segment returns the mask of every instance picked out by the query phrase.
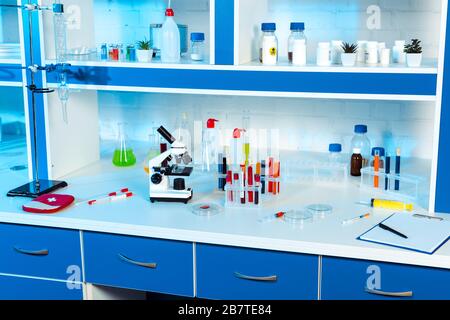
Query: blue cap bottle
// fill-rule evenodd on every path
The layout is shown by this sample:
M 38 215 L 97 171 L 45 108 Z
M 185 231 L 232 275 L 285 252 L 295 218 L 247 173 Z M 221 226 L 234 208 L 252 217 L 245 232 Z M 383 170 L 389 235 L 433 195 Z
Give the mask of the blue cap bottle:
M 267 32 L 272 32 L 276 31 L 276 23 L 262 23 L 261 28 L 262 31 Z

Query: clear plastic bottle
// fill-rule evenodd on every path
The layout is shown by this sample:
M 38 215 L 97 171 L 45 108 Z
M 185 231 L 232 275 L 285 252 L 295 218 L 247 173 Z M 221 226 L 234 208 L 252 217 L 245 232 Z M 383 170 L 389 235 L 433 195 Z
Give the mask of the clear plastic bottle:
M 332 165 L 336 165 L 342 163 L 342 145 L 337 143 L 334 143 L 329 145 L 329 163 Z
M 291 33 L 288 40 L 288 57 L 289 63 L 293 63 L 294 44 L 296 40 L 304 40 L 305 45 L 306 47 L 306 42 L 307 40 L 304 32 L 305 28 L 305 24 L 302 22 L 292 22 L 290 26 Z M 304 53 L 305 55 L 305 61 L 306 59 L 306 49 Z
M 352 150 L 356 148 L 360 150 L 363 158 L 363 167 L 368 167 L 371 156 L 371 143 L 368 137 L 367 136 L 368 129 L 366 125 L 359 124 L 361 125 L 356 125 L 354 131 L 355 135 L 353 137 L 351 141 L 351 148 Z
M 276 28 L 276 23 L 262 23 L 261 29 L 263 33 L 260 44 L 260 62 L 265 65 L 276 65 L 278 61 L 278 40 L 275 34 Z
M 169 8 L 166 11 L 166 19 L 162 26 L 161 33 L 161 61 L 164 63 L 179 63 L 181 58 L 180 39 L 180 34 L 179 29 L 177 25 L 174 20 L 174 13 L 173 9 Z
M 216 123 L 218 120 L 212 118 L 207 120 L 206 127 L 203 132 L 202 149 L 202 170 L 209 172 L 215 169 L 215 165 L 218 164 L 218 160 L 219 152 L 218 154 L 219 142 L 219 135 L 218 131 L 216 127 Z

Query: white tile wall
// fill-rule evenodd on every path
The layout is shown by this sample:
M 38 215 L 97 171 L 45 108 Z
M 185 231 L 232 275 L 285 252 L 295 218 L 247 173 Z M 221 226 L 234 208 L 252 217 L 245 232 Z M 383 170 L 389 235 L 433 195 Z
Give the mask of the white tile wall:
M 442 0 L 304 0 L 300 1 L 294 0 L 268 0 L 268 11 L 266 16 L 260 18 L 259 22 L 272 21 L 277 23 L 277 35 L 279 39 L 280 55 L 286 56 L 286 45 L 289 32 L 289 25 L 291 21 L 304 21 L 306 25 L 306 34 L 308 38 L 308 59 L 313 62 L 318 41 L 343 40 L 349 42 L 354 42 L 358 40 L 370 40 L 387 42 L 388 47 L 392 47 L 395 40 L 418 38 L 423 41 L 425 58 L 437 58 L 438 52 Z M 366 11 L 370 5 L 378 5 L 381 10 L 381 30 L 368 30 L 366 21 L 369 16 Z M 240 0 L 244 2 L 249 0 Z M 247 12 L 242 14 L 251 14 Z
M 398 147 L 402 148 L 404 156 L 431 159 L 433 143 L 434 104 L 430 102 L 401 102 L 306 99 L 282 98 L 241 97 L 190 95 L 182 95 L 99 92 L 99 102 L 101 127 L 100 137 L 106 140 L 115 138 L 117 121 L 127 121 L 130 125 L 130 139 L 145 141 L 153 126 L 165 125 L 169 130 L 174 130 L 177 116 L 184 112 L 188 114 L 192 132 L 195 120 L 205 122 L 207 118 L 214 117 L 221 120 L 221 128 L 232 129 L 242 126 L 242 114 L 245 108 L 251 110 L 251 129 L 280 129 L 282 139 L 280 147 L 284 150 L 326 152 L 330 141 L 343 143 L 345 152 L 350 152 L 350 141 L 353 134 L 353 125 L 360 123 L 367 124 L 369 128 L 369 136 L 375 146 L 385 146 L 392 152 Z

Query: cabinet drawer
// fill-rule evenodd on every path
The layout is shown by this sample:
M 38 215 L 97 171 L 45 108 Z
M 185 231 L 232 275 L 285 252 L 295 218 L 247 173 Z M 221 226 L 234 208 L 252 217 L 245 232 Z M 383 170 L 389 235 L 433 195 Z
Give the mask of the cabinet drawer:
M 83 300 L 82 283 L 76 285 L 72 283 L 68 284 L 64 282 L 52 281 L 38 279 L 24 278 L 9 276 L 0 276 L 0 300 Z
M 197 289 L 199 298 L 220 299 L 261 299 L 312 300 L 318 298 L 318 257 L 314 256 L 249 249 L 207 245 L 197 245 Z
M 81 275 L 81 255 L 79 231 L 7 224 L 0 224 L 0 273 L 23 275 L 65 280 L 69 278 L 78 276 L 78 280 L 82 282 Z
M 334 300 L 349 299 L 355 300 L 394 299 L 414 299 L 425 300 L 450 299 L 450 270 L 421 267 L 369 261 L 324 257 L 322 265 L 322 299 Z
M 193 243 L 125 236 L 88 232 L 84 233 L 85 270 L 86 282 L 96 284 L 136 290 L 147 291 L 193 297 Z

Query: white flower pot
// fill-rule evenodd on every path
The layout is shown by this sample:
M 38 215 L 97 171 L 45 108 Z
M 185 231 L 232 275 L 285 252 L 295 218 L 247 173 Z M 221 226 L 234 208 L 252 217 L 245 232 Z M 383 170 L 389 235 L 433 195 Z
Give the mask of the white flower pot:
M 151 49 L 149 50 L 136 50 L 136 55 L 138 62 L 147 63 L 152 61 L 153 54 L 153 50 Z
M 406 58 L 408 67 L 420 67 L 422 62 L 422 53 L 407 53 Z
M 346 67 L 351 67 L 355 66 L 357 57 L 357 53 L 342 53 L 341 55 L 342 65 Z

